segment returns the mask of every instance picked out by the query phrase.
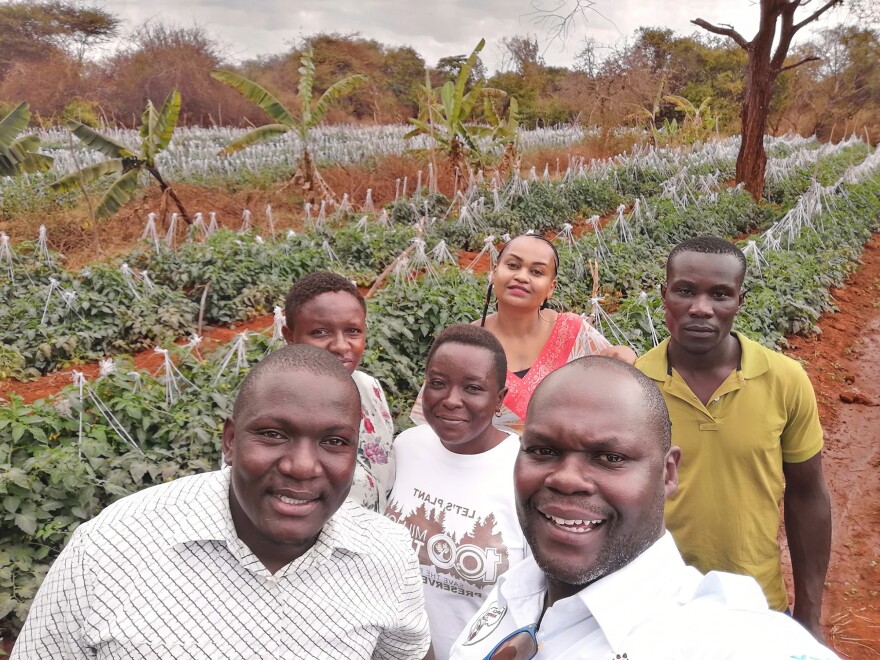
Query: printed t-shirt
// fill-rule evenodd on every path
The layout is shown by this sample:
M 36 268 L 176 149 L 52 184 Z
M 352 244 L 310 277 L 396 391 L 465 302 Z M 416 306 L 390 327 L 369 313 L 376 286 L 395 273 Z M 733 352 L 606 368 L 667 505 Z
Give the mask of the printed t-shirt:
M 686 562 L 705 572 L 717 570 L 750 575 L 759 581 L 772 608 L 783 612 L 789 604 L 782 576 L 777 536 L 780 525 L 780 504 L 784 487 L 782 462 L 804 462 L 822 450 L 823 442 L 814 391 L 804 369 L 793 360 L 735 333 L 742 347 L 741 368 L 732 372 L 704 407 L 676 370 L 669 368 L 667 357 L 669 338 L 637 360 L 635 366 L 657 382 L 665 398 L 672 423 L 672 442 L 681 448 L 678 492 L 666 501 L 666 522 Z
M 527 545 L 518 522 L 514 499 L 513 466 L 520 447 L 519 437 L 512 433 L 495 448 L 481 454 L 463 455 L 448 451 L 428 424 L 405 430 L 395 441 L 397 476 L 386 515 L 409 531 L 421 568 L 433 647 L 437 660 L 446 660 L 451 645 L 471 617 L 481 606 L 500 575 L 525 557 Z

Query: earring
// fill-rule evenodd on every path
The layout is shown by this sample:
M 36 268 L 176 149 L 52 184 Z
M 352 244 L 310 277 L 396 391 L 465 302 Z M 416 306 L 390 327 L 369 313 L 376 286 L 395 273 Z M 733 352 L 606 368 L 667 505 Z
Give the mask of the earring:
M 539 308 L 538 313 L 539 318 L 545 322 L 552 323 L 553 321 L 547 319 L 543 316 L 542 311 L 546 309 L 550 308 L 549 299 L 545 299 Z
M 500 418 L 502 415 L 502 413 L 500 409 L 498 410 L 496 410 L 494 414 L 495 417 Z

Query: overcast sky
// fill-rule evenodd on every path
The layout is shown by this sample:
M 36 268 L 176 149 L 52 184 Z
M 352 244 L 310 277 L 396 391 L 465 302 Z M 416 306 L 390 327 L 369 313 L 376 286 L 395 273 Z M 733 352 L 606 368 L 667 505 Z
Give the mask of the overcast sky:
M 486 38 L 483 60 L 490 74 L 501 65 L 501 38 L 530 33 L 539 39 L 547 64 L 570 66 L 588 37 L 601 44 L 612 44 L 631 35 L 639 26 L 664 26 L 686 35 L 697 29 L 688 21 L 699 17 L 716 24 L 729 23 L 749 40 L 758 26 L 756 0 L 596 0 L 595 11 L 587 12 L 587 20 L 577 19 L 564 44 L 548 42 L 547 28 L 535 22 L 532 3 L 549 9 L 560 5 L 559 13 L 571 10 L 574 0 L 247 0 L 106 0 L 103 6 L 124 19 L 129 29 L 151 18 L 186 26 L 201 25 L 224 44 L 231 59 L 238 60 L 287 50 L 290 43 L 316 32 L 358 33 L 383 43 L 413 46 L 431 66 L 442 56 L 470 52 L 482 36 Z M 832 10 L 820 26 L 827 26 L 844 20 L 844 10 Z

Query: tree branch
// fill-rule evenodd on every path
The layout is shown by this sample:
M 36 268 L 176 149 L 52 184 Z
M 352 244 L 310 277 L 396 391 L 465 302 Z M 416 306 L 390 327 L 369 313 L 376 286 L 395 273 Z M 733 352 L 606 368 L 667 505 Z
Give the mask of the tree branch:
M 827 11 L 836 5 L 842 4 L 843 0 L 828 0 L 826 3 L 812 14 L 800 22 L 794 25 L 793 32 L 796 32 L 806 25 L 816 20 Z
M 587 22 L 587 11 L 591 11 L 608 20 L 616 28 L 618 27 L 595 9 L 595 0 L 574 0 L 573 6 L 569 11 L 568 0 L 546 0 L 553 6 L 549 7 L 544 7 L 544 0 L 531 0 L 532 11 L 526 14 L 532 18 L 532 22 L 545 28 L 550 42 L 559 40 L 563 45 L 578 16 Z
M 779 73 L 793 69 L 802 65 L 810 62 L 821 61 L 821 58 L 816 56 L 811 56 L 803 59 L 794 64 L 784 66 L 779 69 Z
M 711 24 L 703 19 L 699 18 L 691 21 L 691 23 L 700 27 L 712 33 L 731 38 L 737 44 L 744 49 L 748 49 L 749 44 L 743 36 L 730 26 L 722 27 Z
M 779 42 L 770 62 L 771 70 L 778 74 L 781 70 L 783 66 L 796 30 L 794 26 L 794 15 L 797 9 L 800 4 L 800 0 L 785 3 L 779 15 L 781 18 L 781 26 L 779 30 Z

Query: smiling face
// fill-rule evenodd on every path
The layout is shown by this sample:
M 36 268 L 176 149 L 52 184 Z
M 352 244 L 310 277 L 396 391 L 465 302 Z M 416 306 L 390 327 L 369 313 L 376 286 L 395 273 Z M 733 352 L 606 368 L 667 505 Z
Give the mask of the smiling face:
M 521 236 L 510 241 L 504 249 L 492 274 L 493 289 L 499 304 L 538 309 L 544 301 L 551 297 L 556 285 L 555 258 L 553 250 L 548 244 L 541 240 L 526 236 Z
M 365 349 L 366 321 L 366 313 L 360 302 L 352 295 L 343 291 L 322 293 L 299 306 L 292 318 L 287 319 L 287 325 L 283 329 L 283 335 L 288 344 L 306 344 L 327 350 L 337 356 L 351 373 L 357 369 Z
M 496 445 L 506 435 L 498 432 L 492 424 L 493 415 L 501 407 L 506 391 L 503 383 L 498 383 L 493 353 L 485 348 L 453 342 L 447 342 L 439 347 L 433 354 L 426 368 L 426 378 L 423 396 L 423 407 L 426 420 L 448 450 L 462 454 L 477 454 L 487 451 Z
M 729 336 L 736 315 L 741 307 L 745 295 L 742 290 L 743 266 L 735 256 L 727 254 L 708 254 L 693 252 L 680 252 L 669 265 L 666 284 L 661 289 L 666 311 L 666 324 L 673 341 L 686 352 L 695 355 L 705 355 L 720 346 Z
M 627 565 L 663 534 L 663 501 L 676 489 L 678 449 L 664 450 L 652 427 L 650 413 L 645 410 L 643 393 L 637 380 L 612 369 L 583 370 L 572 366 L 550 375 L 537 392 L 530 406 L 514 473 L 519 520 L 537 562 L 547 576 L 552 600 L 574 594 L 586 585 Z
M 235 419 L 227 418 L 223 434 L 224 459 L 231 467 L 230 505 L 237 534 L 270 571 L 274 571 L 300 556 L 313 545 L 322 527 L 339 508 L 350 490 L 355 466 L 360 418 L 360 401 L 354 384 L 304 371 L 279 371 L 261 376 L 252 394 L 236 413 Z

